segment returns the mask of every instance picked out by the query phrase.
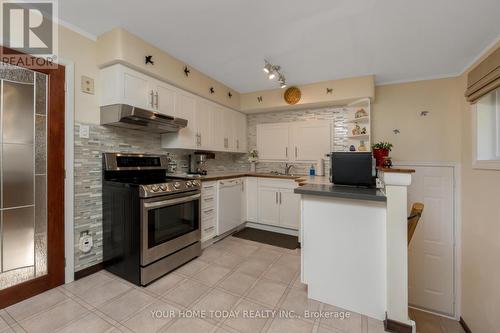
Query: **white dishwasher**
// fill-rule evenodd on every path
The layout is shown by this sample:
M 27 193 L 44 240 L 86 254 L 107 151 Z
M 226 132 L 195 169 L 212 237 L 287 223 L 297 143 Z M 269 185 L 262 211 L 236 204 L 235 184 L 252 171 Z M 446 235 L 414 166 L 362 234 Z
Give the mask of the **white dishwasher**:
M 232 229 L 234 229 L 242 223 L 242 205 L 243 183 L 242 178 L 237 179 L 223 180 L 218 181 L 218 213 L 219 215 L 217 231 L 217 235 L 221 235 Z

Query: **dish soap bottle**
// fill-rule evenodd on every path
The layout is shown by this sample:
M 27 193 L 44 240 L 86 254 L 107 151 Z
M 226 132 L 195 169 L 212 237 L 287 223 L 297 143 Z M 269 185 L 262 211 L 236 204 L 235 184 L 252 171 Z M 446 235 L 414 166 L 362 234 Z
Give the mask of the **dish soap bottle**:
M 312 164 L 309 171 L 309 175 L 311 176 L 315 176 L 316 174 L 316 172 L 314 164 Z

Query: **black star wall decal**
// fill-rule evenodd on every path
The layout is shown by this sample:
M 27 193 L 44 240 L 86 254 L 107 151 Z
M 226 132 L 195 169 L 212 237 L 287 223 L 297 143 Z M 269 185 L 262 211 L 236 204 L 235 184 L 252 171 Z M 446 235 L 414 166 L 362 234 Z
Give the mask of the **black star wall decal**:
M 145 58 L 145 64 L 147 65 L 149 64 L 154 65 L 154 61 L 152 60 L 153 56 L 151 55 L 146 55 Z
M 328 94 L 332 94 L 333 92 L 333 88 L 326 88 L 326 93 Z
M 184 73 L 186 77 L 188 77 L 190 73 L 190 71 L 188 67 L 186 65 L 184 68 Z
M 212 87 L 211 86 L 209 90 L 210 94 L 214 94 L 215 92 L 214 88 Z
M 228 92 L 228 97 L 231 99 L 233 95 L 232 94 L 231 92 Z
M 262 96 L 258 96 L 257 98 L 258 102 L 262 102 L 263 101 L 263 97 Z

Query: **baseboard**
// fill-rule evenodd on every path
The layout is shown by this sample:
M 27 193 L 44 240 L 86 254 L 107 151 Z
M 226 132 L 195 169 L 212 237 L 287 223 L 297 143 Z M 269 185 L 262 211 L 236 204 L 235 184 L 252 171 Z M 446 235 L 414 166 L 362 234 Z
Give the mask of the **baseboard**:
M 245 225 L 247 227 L 263 230 L 285 234 L 293 236 L 298 236 L 298 230 L 269 225 L 257 223 L 255 222 L 246 222 Z
M 466 333 L 472 333 L 471 329 L 468 326 L 462 317 L 461 316 L 459 322 L 462 327 Z
M 404 333 L 412 333 L 413 327 L 410 325 L 406 324 L 386 318 L 384 321 L 384 327 L 385 331 L 389 332 Z
M 74 280 L 78 280 L 85 277 L 93 274 L 103 269 L 104 269 L 104 263 L 101 262 L 78 271 L 74 273 Z

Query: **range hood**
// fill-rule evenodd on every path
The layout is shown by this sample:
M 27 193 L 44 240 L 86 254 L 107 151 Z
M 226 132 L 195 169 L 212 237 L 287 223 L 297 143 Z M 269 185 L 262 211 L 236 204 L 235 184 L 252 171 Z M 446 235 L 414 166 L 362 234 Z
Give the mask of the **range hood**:
M 125 104 L 115 104 L 100 107 L 100 121 L 101 125 L 105 125 L 114 126 L 157 133 L 163 133 L 176 132 L 187 126 L 188 121 L 184 119 L 165 115 L 155 112 Z

